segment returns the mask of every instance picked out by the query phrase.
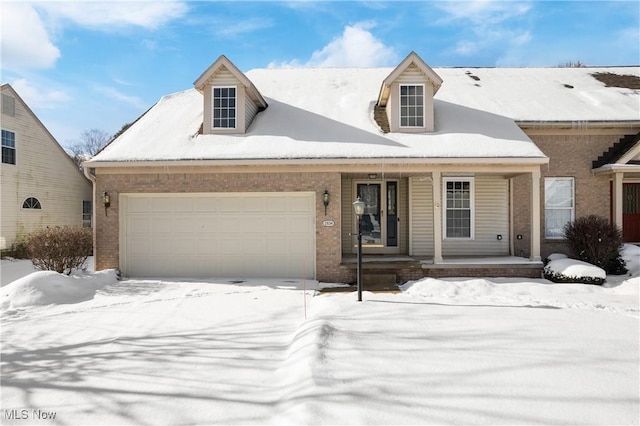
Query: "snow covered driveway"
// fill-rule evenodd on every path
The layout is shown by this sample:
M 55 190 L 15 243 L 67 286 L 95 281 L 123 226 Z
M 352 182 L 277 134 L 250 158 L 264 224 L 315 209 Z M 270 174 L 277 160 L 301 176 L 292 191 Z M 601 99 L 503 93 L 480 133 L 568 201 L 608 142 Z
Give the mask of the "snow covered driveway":
M 93 299 L 79 303 L 5 310 L 2 317 L 2 424 L 11 424 L 415 424 L 639 424 L 639 279 L 631 279 L 614 288 L 579 285 L 552 285 L 542 279 L 523 282 L 425 280 L 406 286 L 403 294 L 364 294 L 364 302 L 357 304 L 354 292 L 317 295 L 310 289 L 303 293 L 301 282 L 260 280 L 238 283 L 125 280 L 104 286 Z M 55 420 L 37 420 L 37 413 L 55 413 Z M 15 419 L 24 413 L 29 421 Z

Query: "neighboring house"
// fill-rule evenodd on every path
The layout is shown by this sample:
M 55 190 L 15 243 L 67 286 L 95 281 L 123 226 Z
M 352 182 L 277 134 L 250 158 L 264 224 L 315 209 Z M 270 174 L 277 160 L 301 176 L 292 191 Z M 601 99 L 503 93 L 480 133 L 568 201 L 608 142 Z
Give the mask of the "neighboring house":
M 1 189 L 0 205 L 1 221 L 0 248 L 3 252 L 15 249 L 28 233 L 44 227 L 70 225 L 92 227 L 92 185 L 41 122 L 13 88 L 8 84 L 1 84 L 1 119 L 0 124 L 2 136 Z
M 640 162 L 640 67 L 507 69 L 493 68 L 431 68 L 413 52 L 395 68 L 337 69 L 261 69 L 243 73 L 222 55 L 194 82 L 195 89 L 167 95 L 85 166 L 98 196 L 109 195 L 110 207 L 96 209 L 96 268 L 120 268 L 125 276 L 305 277 L 337 282 L 354 282 L 357 222 L 351 205 L 358 195 L 367 203 L 362 222 L 366 272 L 392 273 L 398 281 L 425 276 L 499 275 L 540 276 L 541 260 L 552 251 L 563 250 L 562 226 L 576 217 L 597 213 L 625 226 L 625 236 L 639 242 L 640 237 L 628 232 L 626 220 L 637 221 Z

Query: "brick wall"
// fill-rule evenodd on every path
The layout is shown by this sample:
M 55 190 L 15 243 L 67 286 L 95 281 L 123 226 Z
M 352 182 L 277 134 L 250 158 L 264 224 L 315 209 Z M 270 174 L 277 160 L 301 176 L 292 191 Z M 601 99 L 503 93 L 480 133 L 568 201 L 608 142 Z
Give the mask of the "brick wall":
M 580 217 L 594 214 L 608 218 L 610 217 L 610 200 L 609 175 L 595 175 L 592 171 L 592 162 L 624 135 L 620 134 L 611 135 L 529 135 L 536 144 L 550 159 L 548 166 L 542 166 L 541 197 L 541 255 L 543 259 L 551 253 L 556 252 L 568 252 L 563 240 L 549 240 L 544 238 L 544 177 L 574 177 L 575 203 L 575 216 Z M 530 248 L 530 176 L 517 176 L 514 180 L 514 233 L 523 235 L 523 240 L 514 240 L 515 255 L 530 256 Z
M 340 268 L 341 256 L 340 214 L 341 210 L 340 199 L 341 182 L 339 173 L 167 173 L 145 174 L 104 174 L 97 172 L 96 189 L 99 198 L 96 206 L 95 259 L 96 270 L 119 267 L 119 193 L 150 193 L 245 192 L 283 192 L 308 191 L 316 193 L 316 279 L 328 282 L 340 282 L 342 275 Z M 333 227 L 325 227 L 322 223 L 325 219 L 322 196 L 326 188 L 331 195 L 326 217 L 336 221 Z M 110 194 L 111 206 L 106 212 L 100 202 L 101 195 L 105 190 Z

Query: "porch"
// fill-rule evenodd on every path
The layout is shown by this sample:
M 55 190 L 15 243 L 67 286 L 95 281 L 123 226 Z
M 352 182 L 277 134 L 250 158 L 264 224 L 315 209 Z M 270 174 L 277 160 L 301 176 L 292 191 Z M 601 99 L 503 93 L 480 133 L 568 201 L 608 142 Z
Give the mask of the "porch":
M 427 277 L 435 278 L 456 277 L 508 277 L 541 278 L 543 265 L 542 261 L 516 256 L 482 256 L 448 257 L 436 262 L 430 257 L 426 257 L 402 255 L 363 255 L 362 263 L 363 271 L 363 290 L 374 290 L 395 289 L 398 284 Z M 349 282 L 355 284 L 357 272 L 357 255 L 343 254 L 340 267 L 352 278 Z

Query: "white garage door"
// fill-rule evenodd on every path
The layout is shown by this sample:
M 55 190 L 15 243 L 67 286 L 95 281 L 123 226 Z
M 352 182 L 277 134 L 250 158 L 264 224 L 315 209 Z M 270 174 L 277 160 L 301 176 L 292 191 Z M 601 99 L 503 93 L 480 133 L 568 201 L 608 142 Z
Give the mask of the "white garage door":
M 314 193 L 297 193 L 131 194 L 122 194 L 120 200 L 120 266 L 124 276 L 171 277 L 264 277 L 311 278 L 315 277 L 315 202 Z

